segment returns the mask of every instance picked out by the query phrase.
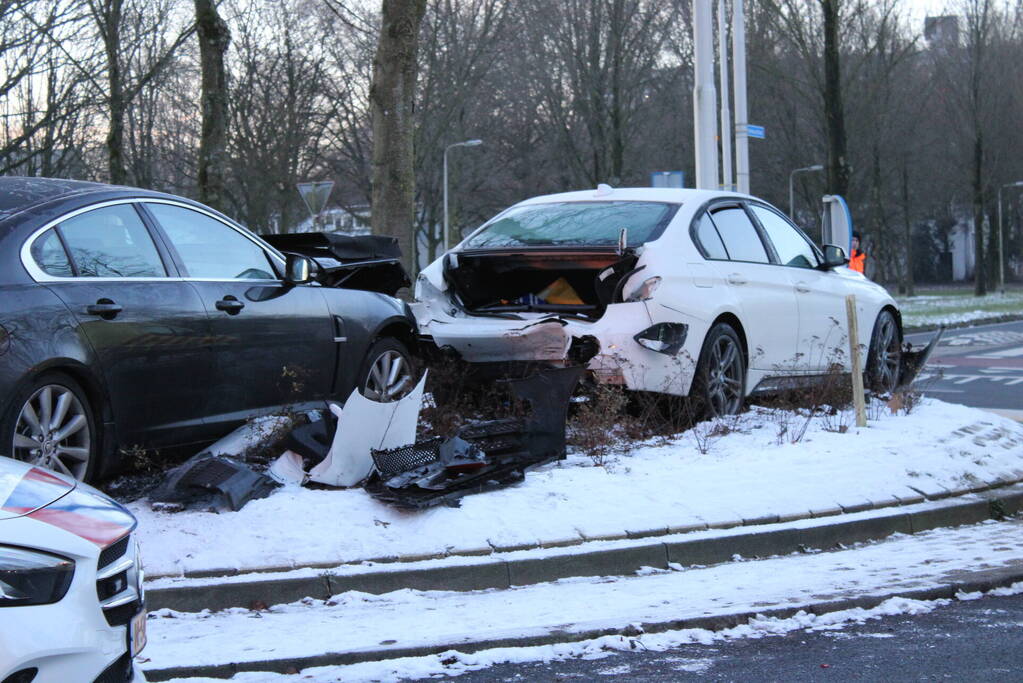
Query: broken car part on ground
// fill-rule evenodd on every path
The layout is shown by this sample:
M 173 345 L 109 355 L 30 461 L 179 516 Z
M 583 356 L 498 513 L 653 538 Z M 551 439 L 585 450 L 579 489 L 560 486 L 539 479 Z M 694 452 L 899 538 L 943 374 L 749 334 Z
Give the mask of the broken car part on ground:
M 326 417 L 294 429 L 282 442 L 289 448 L 272 463 L 266 475 L 247 467 L 242 460 L 260 426 L 247 425 L 172 471 L 150 497 L 153 502 L 186 507 L 210 507 L 237 510 L 251 500 L 267 496 L 280 485 L 300 485 L 311 482 L 338 487 L 350 487 L 365 481 L 365 488 L 377 499 L 405 508 L 423 508 L 443 503 L 450 504 L 460 497 L 522 481 L 526 470 L 565 456 L 565 428 L 570 397 L 584 370 L 580 367 L 543 370 L 524 378 L 503 380 L 514 397 L 529 404 L 529 416 L 487 420 L 465 425 L 452 434 L 414 442 L 426 379 L 425 373 L 413 391 L 399 400 L 386 403 L 371 401 L 354 391 L 343 408 L 330 404 L 330 412 L 336 420 L 332 430 Z M 306 457 L 316 464 L 306 473 Z

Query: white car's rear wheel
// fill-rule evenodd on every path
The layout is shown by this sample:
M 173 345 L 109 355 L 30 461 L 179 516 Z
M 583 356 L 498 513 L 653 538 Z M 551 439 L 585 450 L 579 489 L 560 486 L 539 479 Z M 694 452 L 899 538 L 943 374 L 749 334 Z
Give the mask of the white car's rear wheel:
M 878 316 L 873 329 L 867 363 L 867 376 L 869 388 L 879 394 L 891 394 L 897 388 L 901 372 L 902 356 L 902 335 L 894 316 L 889 310 L 883 310 Z
M 691 397 L 695 401 L 700 417 L 709 418 L 738 413 L 742 407 L 745 395 L 746 365 L 740 337 L 728 323 L 719 323 L 711 328 L 705 339 L 696 370 Z

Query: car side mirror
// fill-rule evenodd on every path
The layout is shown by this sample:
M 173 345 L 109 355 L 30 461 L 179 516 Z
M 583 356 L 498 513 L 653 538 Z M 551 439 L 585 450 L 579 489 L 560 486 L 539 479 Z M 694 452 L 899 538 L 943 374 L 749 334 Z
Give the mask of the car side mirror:
M 285 281 L 290 284 L 302 284 L 307 283 L 313 280 L 315 272 L 315 263 L 310 259 L 300 255 L 289 253 L 285 255 L 286 259 L 285 268 Z
M 824 261 L 821 266 L 822 269 L 829 270 L 833 268 L 846 265 L 849 262 L 845 251 L 841 246 L 830 245 L 824 245 L 823 250 Z

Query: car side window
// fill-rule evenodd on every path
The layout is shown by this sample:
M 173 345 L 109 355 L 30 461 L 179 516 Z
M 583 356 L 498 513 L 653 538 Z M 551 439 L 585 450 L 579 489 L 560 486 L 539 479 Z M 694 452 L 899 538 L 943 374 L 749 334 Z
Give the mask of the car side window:
M 706 258 L 718 260 L 728 260 L 728 254 L 713 222 L 707 213 L 703 213 L 697 221 L 695 227 L 695 235 L 699 246 L 702 250 Z
M 782 265 L 804 268 L 815 268 L 819 263 L 816 253 L 811 245 L 797 230 L 778 214 L 762 206 L 752 205 L 751 209 L 763 227 L 772 243 Z
M 231 227 L 200 212 L 174 205 L 158 203 L 147 203 L 146 207 L 153 214 L 177 252 L 187 272 L 188 277 L 203 279 L 278 279 L 264 249 Z
M 81 277 L 132 277 L 166 277 L 166 270 L 148 230 L 132 204 L 119 204 L 89 211 L 63 221 L 58 227 Z
M 712 211 L 711 216 L 731 260 L 758 263 L 770 263 L 767 253 L 756 229 L 745 212 L 741 207 L 732 206 Z
M 41 270 L 49 275 L 59 277 L 72 277 L 74 273 L 69 259 L 55 230 L 51 228 L 35 239 L 31 247 L 31 253 L 32 257 Z

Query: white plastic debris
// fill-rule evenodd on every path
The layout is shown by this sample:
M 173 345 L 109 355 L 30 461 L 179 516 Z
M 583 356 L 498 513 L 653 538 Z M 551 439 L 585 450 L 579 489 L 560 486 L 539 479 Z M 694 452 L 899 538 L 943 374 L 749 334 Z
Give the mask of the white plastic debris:
M 338 419 L 337 429 L 330 449 L 325 459 L 310 471 L 309 476 L 311 480 L 333 486 L 353 486 L 367 477 L 373 468 L 371 450 L 385 450 L 415 443 L 416 431 L 426 378 L 425 372 L 414 390 L 397 402 L 381 403 L 365 398 L 356 389 L 347 400 L 343 409 L 334 404 L 330 404 L 330 409 Z
M 298 454 L 288 449 L 278 458 L 272 463 L 267 472 L 268 475 L 276 481 L 285 485 L 302 485 L 307 480 L 308 476 L 304 470 L 302 457 Z
M 214 456 L 241 456 L 251 449 L 265 443 L 274 436 L 289 428 L 293 422 L 288 416 L 273 415 L 257 418 L 249 421 L 202 451 Z

